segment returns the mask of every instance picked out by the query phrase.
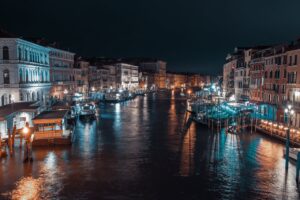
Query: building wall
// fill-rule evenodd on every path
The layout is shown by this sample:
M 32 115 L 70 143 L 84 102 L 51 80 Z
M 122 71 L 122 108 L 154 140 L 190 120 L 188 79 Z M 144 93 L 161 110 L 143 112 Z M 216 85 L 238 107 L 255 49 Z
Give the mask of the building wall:
M 49 53 L 50 55 L 50 74 L 52 86 L 51 89 L 51 96 L 60 99 L 62 99 L 66 97 L 66 95 L 73 95 L 76 91 L 75 73 L 73 69 L 74 67 L 74 53 L 51 47 L 49 47 L 50 51 Z
M 123 63 L 119 63 L 115 65 L 116 67 L 116 87 L 119 88 L 123 89 L 134 90 L 138 88 L 139 86 L 139 77 L 138 66 L 131 65 Z
M 140 63 L 141 71 L 147 71 L 147 72 L 151 71 L 154 73 L 155 79 L 154 78 L 155 83 L 155 87 L 160 88 L 166 88 L 166 67 L 167 63 L 163 61 L 157 60 L 158 61 L 146 62 L 142 62 Z
M 234 71 L 236 67 L 237 63 L 237 61 L 236 59 L 232 59 L 234 60 L 226 61 L 228 62 L 224 64 L 223 69 L 223 90 L 226 96 L 233 94 L 234 94 L 235 90 L 234 89 Z
M 0 106 L 13 102 L 24 101 L 39 101 L 45 106 L 49 99 L 50 82 L 49 61 L 49 49 L 45 47 L 36 44 L 17 38 L 0 38 Z M 3 49 L 8 47 L 8 59 L 5 58 Z

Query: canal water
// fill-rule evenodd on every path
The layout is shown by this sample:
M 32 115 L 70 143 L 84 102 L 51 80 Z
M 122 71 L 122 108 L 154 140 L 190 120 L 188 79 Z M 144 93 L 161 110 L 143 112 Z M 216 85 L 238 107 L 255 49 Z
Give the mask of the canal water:
M 0 199 L 126 199 L 246 199 L 299 199 L 299 193 L 295 180 L 295 163 L 291 162 L 287 173 L 285 172 L 283 153 L 284 144 L 259 134 L 247 133 L 236 135 L 212 131 L 198 124 L 185 122 L 185 101 L 176 94 L 167 92 L 161 92 L 143 97 L 139 97 L 126 103 L 101 105 L 99 109 L 99 117 L 96 121 L 88 122 L 78 122 L 75 141 L 71 147 L 49 148 L 42 148 L 34 149 L 33 155 L 34 159 L 33 163 L 22 164 L 22 150 L 16 148 L 14 156 L 0 160 Z

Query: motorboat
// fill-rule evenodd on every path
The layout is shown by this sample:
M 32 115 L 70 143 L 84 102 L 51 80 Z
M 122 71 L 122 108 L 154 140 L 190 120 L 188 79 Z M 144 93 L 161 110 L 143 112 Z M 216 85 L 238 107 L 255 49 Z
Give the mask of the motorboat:
M 300 154 L 300 148 L 289 148 L 289 158 L 293 159 L 293 160 L 297 161 L 297 156 L 299 152 Z M 283 154 L 286 155 L 286 149 L 283 149 Z
M 84 103 L 80 105 L 80 108 L 79 117 L 85 117 L 94 118 L 96 115 L 96 107 L 94 103 Z

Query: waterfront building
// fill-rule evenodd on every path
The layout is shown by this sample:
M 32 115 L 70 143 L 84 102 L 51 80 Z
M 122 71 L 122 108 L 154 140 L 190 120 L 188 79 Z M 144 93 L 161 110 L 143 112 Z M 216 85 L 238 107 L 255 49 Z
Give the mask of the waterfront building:
M 24 101 L 37 101 L 45 107 L 49 99 L 49 96 L 51 84 L 50 83 L 49 48 L 25 40 L 18 37 L 2 34 L 0 34 L 0 106 L 15 102 Z
M 166 88 L 166 67 L 167 63 L 163 61 L 154 59 L 150 59 L 147 61 L 142 61 L 138 64 L 140 68 L 140 71 L 143 71 L 148 73 L 151 72 L 154 74 L 154 81 L 155 87 L 160 88 Z M 151 82 L 150 85 L 152 85 Z
M 225 97 L 230 97 L 235 94 L 234 73 L 236 72 L 234 72 L 237 66 L 237 56 L 235 51 L 234 53 L 230 54 L 228 54 L 226 58 L 226 62 L 223 66 L 223 90 Z
M 52 86 L 51 89 L 51 96 L 58 99 L 63 99 L 74 94 L 76 92 L 75 87 L 76 86 L 75 81 L 75 76 L 73 68 L 74 68 L 74 53 L 64 50 L 52 47 L 49 47 L 50 51 L 49 53 L 50 55 L 50 73 Z
M 155 72 L 154 74 L 152 70 L 144 70 L 139 72 L 139 87 L 142 88 L 146 89 L 150 89 L 152 90 L 157 88 L 155 82 Z
M 108 70 L 107 79 L 107 87 L 111 90 L 115 90 L 116 88 L 116 66 L 112 65 L 104 65 L 103 67 Z
M 262 102 L 268 106 L 268 110 L 272 110 L 277 113 L 272 113 L 277 116 L 272 116 L 272 119 L 282 122 L 284 121 L 284 105 L 287 98 L 286 94 L 287 74 L 287 58 L 286 51 L 289 45 L 278 45 L 267 49 L 264 54 L 265 65 L 264 70 L 264 79 L 262 97 Z
M 300 128 L 300 75 L 299 77 L 300 71 L 300 39 L 298 39 L 295 43 L 291 45 L 286 53 L 287 59 L 287 68 L 286 66 L 287 74 L 287 78 L 286 83 L 287 81 L 286 88 L 286 93 L 287 99 L 286 104 L 290 104 L 294 106 L 295 114 L 292 120 L 292 124 L 297 127 Z
M 250 97 L 249 85 L 250 81 L 250 76 L 249 63 L 251 59 L 251 55 L 252 49 L 247 48 L 243 48 L 240 53 L 238 57 L 237 55 L 237 64 L 235 69 L 234 70 L 234 79 L 235 97 L 237 101 L 248 101 Z
M 33 125 L 32 120 L 40 111 L 41 107 L 37 105 L 36 106 L 36 102 L 16 102 L 18 103 L 8 104 L 0 107 L 0 138 L 8 138 L 8 134 L 11 134 L 15 126 L 16 130 L 16 131 L 20 130 L 25 126 L 26 122 L 28 122 L 30 127 L 34 126 Z
M 76 60 L 74 67 L 75 88 L 75 92 L 78 93 L 83 94 L 81 95 L 87 96 L 87 95 L 89 91 L 89 69 L 90 63 L 80 57 L 79 56 Z
M 120 89 L 133 90 L 139 88 L 139 71 L 138 73 L 139 67 L 137 66 L 124 63 L 118 63 L 114 65 L 116 68 L 116 87 Z

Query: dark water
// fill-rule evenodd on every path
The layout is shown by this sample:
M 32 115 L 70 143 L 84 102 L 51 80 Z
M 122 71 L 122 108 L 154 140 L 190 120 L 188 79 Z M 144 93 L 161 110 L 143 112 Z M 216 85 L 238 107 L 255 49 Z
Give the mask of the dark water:
M 258 134 L 247 133 L 238 135 L 234 135 L 214 132 L 194 123 L 190 124 L 189 128 L 185 130 L 185 101 L 175 98 L 171 94 L 161 93 L 138 98 L 133 101 L 122 104 L 100 106 L 100 116 L 98 120 L 90 123 L 79 123 L 76 132 L 76 139 L 72 147 L 58 148 L 40 148 L 34 150 L 34 164 L 23 164 L 21 159 L 22 155 L 17 147 L 14 157 L 0 160 L 0 198 L 27 199 L 33 198 L 38 199 L 201 199 L 299 199 L 299 193 L 295 181 L 295 163 L 290 163 L 289 173 L 285 173 L 282 149 L 284 145 L 277 141 Z

